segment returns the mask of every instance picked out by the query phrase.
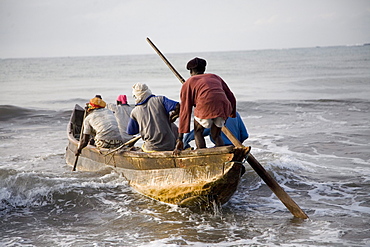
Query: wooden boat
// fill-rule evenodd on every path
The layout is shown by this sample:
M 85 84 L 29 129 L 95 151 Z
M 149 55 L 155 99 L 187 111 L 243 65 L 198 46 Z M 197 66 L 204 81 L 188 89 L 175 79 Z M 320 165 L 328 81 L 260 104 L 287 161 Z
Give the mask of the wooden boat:
M 236 190 L 241 177 L 245 170 L 243 162 L 249 151 L 249 147 L 237 148 L 233 146 L 229 146 L 182 151 L 180 155 L 174 155 L 172 151 L 146 153 L 137 147 L 127 147 L 117 150 L 99 149 L 92 145 L 89 145 L 83 149 L 76 166 L 78 171 L 97 171 L 108 166 L 121 173 L 128 181 L 130 186 L 140 193 L 153 199 L 167 203 L 195 209 L 205 209 L 212 208 L 216 205 L 221 205 L 227 202 Z M 76 159 L 75 153 L 77 149 L 82 121 L 84 113 L 84 109 L 77 105 L 73 111 L 67 129 L 69 142 L 66 151 L 66 163 L 73 166 Z

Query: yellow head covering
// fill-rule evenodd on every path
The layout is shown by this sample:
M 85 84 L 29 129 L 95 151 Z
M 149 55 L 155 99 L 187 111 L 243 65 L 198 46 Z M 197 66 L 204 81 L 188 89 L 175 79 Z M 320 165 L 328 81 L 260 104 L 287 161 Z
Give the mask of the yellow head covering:
M 104 108 L 106 106 L 106 102 L 104 102 L 101 98 L 95 97 L 91 99 L 89 103 L 89 108 L 90 110 L 100 108 Z

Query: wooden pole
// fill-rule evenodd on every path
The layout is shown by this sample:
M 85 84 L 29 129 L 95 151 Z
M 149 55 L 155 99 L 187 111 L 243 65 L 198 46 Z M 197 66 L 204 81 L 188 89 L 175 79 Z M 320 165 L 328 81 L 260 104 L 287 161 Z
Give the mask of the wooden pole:
M 248 154 L 247 161 L 250 165 L 262 179 L 269 187 L 281 201 L 294 216 L 298 218 L 305 219 L 309 218 L 306 214 L 295 202 L 284 190 L 270 175 L 264 168 L 255 158 L 252 154 Z
M 115 152 L 124 147 L 132 144 L 133 146 L 141 137 L 142 136 L 137 136 L 133 138 L 128 141 L 117 148 L 112 150 L 104 155 L 105 156 L 109 155 L 110 154 Z
M 147 37 L 146 39 L 147 41 L 152 47 L 160 57 L 166 64 L 179 80 L 182 84 L 186 81 L 184 79 L 177 71 L 167 59 L 160 51 L 151 40 Z
M 87 110 L 85 108 L 84 110 L 84 114 L 83 116 L 81 128 L 80 135 L 79 143 L 80 143 L 83 135 L 84 124 L 83 123 L 86 116 L 86 114 Z M 72 171 L 76 171 L 77 164 L 78 160 L 80 154 L 76 155 L 76 156 L 74 164 Z
M 254 157 L 250 152 L 247 158 L 247 161 L 250 165 L 275 194 L 282 202 L 294 216 L 298 218 L 307 219 L 308 217 L 304 212 L 294 201 L 283 189 L 271 176 Z M 165 57 L 159 50 L 152 42 L 148 37 L 147 40 L 157 53 L 168 66 L 180 81 L 182 83 L 186 82 L 183 78 L 169 62 Z M 222 129 L 223 133 L 228 137 L 235 147 L 240 148 L 244 147 L 242 144 L 232 133 L 225 125 Z

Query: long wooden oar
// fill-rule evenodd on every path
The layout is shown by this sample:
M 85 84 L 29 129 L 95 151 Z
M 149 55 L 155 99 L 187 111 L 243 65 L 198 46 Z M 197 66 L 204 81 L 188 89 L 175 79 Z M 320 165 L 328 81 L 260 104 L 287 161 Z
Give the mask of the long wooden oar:
M 250 165 L 275 194 L 282 202 L 294 216 L 298 218 L 307 219 L 308 217 L 304 212 L 293 200 L 270 175 L 254 157 L 250 152 L 247 158 L 247 161 Z M 186 81 L 183 78 L 170 63 L 154 44 L 148 37 L 147 40 L 148 42 L 162 59 L 165 62 L 182 84 Z M 242 144 L 232 133 L 225 125 L 222 129 L 223 133 L 228 137 L 235 147 L 241 148 L 245 147 Z
M 264 168 L 256 159 L 250 152 L 247 158 L 247 161 L 250 165 L 262 179 L 270 188 L 281 201 L 295 217 L 305 219 L 309 218 L 306 214 L 295 202 L 284 190 L 271 176 Z M 241 142 L 236 138 L 228 128 L 224 126 L 222 129 L 223 132 L 229 139 L 234 145 L 236 147 L 242 148 L 243 146 Z
M 138 136 L 137 136 L 131 139 L 115 149 L 112 150 L 103 156 L 106 156 L 117 151 L 126 146 L 130 145 L 134 145 L 141 137 L 140 135 Z
M 80 135 L 79 141 L 80 143 L 83 135 L 84 124 L 83 123 L 86 116 L 86 114 L 87 110 L 85 109 L 84 108 L 84 113 L 82 121 Z M 80 154 L 76 155 L 76 156 L 74 164 L 72 171 L 76 171 L 77 164 L 78 160 Z

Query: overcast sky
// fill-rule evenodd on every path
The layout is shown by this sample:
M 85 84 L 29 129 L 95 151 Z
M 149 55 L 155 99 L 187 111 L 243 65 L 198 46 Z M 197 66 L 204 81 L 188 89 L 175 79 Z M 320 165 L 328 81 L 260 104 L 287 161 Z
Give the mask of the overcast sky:
M 164 53 L 266 49 L 345 45 L 352 45 L 370 43 L 370 0 L 172 0 L 0 0 L 0 58 L 21 57 L 91 56 L 100 55 L 150 54 L 154 52 L 144 38 L 149 37 Z

